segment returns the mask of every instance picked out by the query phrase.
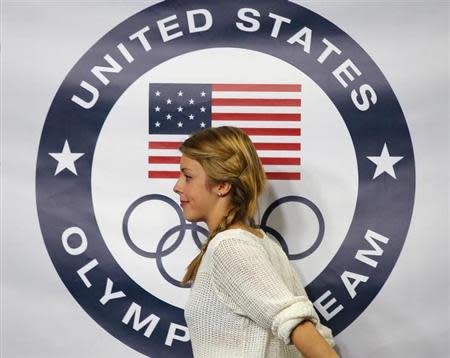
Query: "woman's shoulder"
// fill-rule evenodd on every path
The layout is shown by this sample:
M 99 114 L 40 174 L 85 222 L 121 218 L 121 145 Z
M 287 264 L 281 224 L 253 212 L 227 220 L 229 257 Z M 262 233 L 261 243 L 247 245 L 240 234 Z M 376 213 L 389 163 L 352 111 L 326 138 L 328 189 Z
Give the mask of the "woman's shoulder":
M 264 231 L 257 229 L 253 232 L 240 228 L 230 228 L 219 233 L 212 239 L 208 246 L 207 253 L 212 254 L 219 246 L 223 247 L 227 246 L 232 243 L 237 246 L 240 245 L 248 245 L 252 246 L 256 245 L 259 246 L 259 242 L 267 238 Z
M 246 241 L 260 241 L 266 238 L 266 234 L 263 230 L 255 228 L 244 228 L 238 227 L 236 228 L 230 228 L 223 231 L 217 234 L 211 242 L 215 241 L 217 238 L 217 242 L 229 239 L 237 239 Z

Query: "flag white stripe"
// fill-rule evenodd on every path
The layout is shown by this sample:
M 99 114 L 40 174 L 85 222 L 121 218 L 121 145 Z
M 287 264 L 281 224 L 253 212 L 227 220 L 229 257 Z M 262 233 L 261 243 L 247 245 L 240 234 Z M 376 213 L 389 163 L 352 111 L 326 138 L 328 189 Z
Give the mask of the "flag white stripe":
M 162 134 L 153 134 L 155 135 L 150 134 L 149 137 L 149 141 L 152 142 L 182 142 L 187 139 L 190 135 L 182 135 Z
M 296 165 L 263 165 L 264 170 L 267 172 L 300 172 L 300 166 Z
M 300 143 L 300 137 L 298 136 L 273 136 L 255 135 L 251 135 L 250 138 L 253 143 Z
M 231 121 L 213 120 L 214 127 L 225 126 L 231 126 L 243 128 L 301 128 L 301 121 Z
M 266 106 L 268 107 L 262 106 L 212 106 L 211 109 L 212 113 L 266 113 L 289 114 L 296 114 L 301 113 L 301 107 L 293 106 Z
M 148 170 L 155 171 L 169 171 L 178 172 L 180 171 L 180 167 L 179 164 L 150 164 L 150 169 Z
M 234 92 L 228 91 L 212 91 L 212 98 L 231 98 L 266 99 L 301 99 L 301 92 L 262 92 L 238 91 Z
M 255 135 L 251 135 L 250 138 L 253 143 L 300 143 L 300 136 L 275 136 Z M 149 142 L 181 142 L 185 140 L 185 139 L 189 137 L 188 135 L 183 136 L 158 134 L 159 135 L 149 135 Z M 256 124 L 254 127 L 258 127 Z M 218 127 L 214 125 L 213 127 Z M 215 123 L 215 121 L 212 122 Z
M 176 149 L 150 149 L 149 152 L 149 156 L 153 157 L 157 156 L 161 156 L 178 157 L 182 155 L 180 151 Z

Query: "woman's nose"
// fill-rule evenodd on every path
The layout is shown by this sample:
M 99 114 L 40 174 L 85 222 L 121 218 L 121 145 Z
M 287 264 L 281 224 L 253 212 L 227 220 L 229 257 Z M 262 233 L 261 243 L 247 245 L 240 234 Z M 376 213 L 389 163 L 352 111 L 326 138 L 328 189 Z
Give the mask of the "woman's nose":
M 173 188 L 173 191 L 178 194 L 182 193 L 181 192 L 180 181 L 180 177 L 175 184 Z

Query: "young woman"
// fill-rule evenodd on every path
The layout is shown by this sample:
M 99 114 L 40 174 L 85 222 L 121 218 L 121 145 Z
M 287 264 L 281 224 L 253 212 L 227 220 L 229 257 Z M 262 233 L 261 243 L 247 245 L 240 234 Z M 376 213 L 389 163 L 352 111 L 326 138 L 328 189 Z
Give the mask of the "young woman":
M 210 234 L 197 257 L 188 266 L 183 283 L 192 283 L 190 296 L 185 309 L 185 317 L 190 333 L 194 356 L 198 358 L 282 358 L 295 357 L 334 358 L 338 356 L 332 347 L 334 343 L 330 330 L 322 325 L 296 273 L 290 264 L 279 243 L 269 237 L 255 225 L 254 217 L 258 208 L 258 198 L 265 186 L 265 174 L 252 142 L 243 131 L 232 127 L 218 127 L 196 133 L 181 145 L 181 174 L 173 190 L 180 196 L 180 202 L 186 219 L 192 222 L 205 221 L 208 227 Z

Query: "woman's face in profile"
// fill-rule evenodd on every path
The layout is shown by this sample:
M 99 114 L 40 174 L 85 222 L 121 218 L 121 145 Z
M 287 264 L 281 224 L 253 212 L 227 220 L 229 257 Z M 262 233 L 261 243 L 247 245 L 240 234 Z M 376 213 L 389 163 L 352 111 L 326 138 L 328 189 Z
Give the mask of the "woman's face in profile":
M 182 207 L 185 219 L 192 222 L 203 221 L 207 221 L 208 214 L 211 214 L 218 198 L 217 193 L 214 192 L 214 187 L 208 182 L 208 178 L 203 168 L 199 162 L 183 155 L 180 162 L 180 175 L 173 189 L 180 197 L 180 206 Z

